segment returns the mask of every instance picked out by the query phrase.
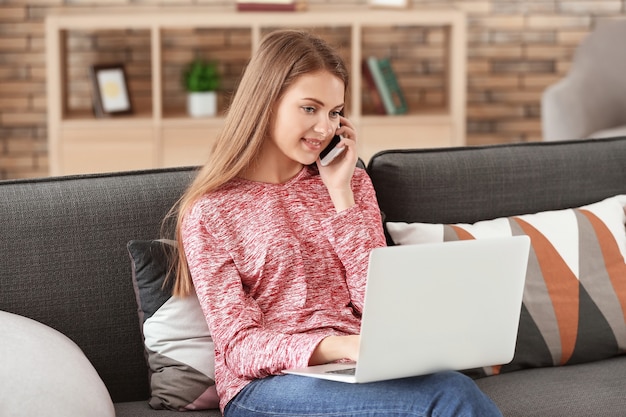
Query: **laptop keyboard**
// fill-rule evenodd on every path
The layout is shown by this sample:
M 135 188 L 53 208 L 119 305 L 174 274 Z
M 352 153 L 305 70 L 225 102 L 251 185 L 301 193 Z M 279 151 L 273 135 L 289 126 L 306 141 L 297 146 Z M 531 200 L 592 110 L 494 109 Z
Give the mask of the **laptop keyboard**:
M 326 371 L 326 373 L 333 374 L 351 375 L 355 375 L 356 368 L 345 368 L 347 369 L 332 370 Z

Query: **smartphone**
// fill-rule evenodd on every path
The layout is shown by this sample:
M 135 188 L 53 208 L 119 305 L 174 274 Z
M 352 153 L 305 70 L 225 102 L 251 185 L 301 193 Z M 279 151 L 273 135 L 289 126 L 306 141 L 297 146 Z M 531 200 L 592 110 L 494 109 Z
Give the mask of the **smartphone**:
M 338 156 L 346 149 L 345 146 L 340 148 L 336 148 L 336 146 L 343 138 L 339 135 L 334 135 L 329 144 L 320 154 L 320 160 L 322 166 L 327 166 Z M 340 112 L 340 115 L 343 116 L 343 112 Z
M 342 137 L 339 135 L 335 135 L 331 140 L 329 144 L 320 154 L 321 165 L 324 166 L 328 165 L 347 148 L 343 147 L 337 148 L 336 145 L 341 141 Z

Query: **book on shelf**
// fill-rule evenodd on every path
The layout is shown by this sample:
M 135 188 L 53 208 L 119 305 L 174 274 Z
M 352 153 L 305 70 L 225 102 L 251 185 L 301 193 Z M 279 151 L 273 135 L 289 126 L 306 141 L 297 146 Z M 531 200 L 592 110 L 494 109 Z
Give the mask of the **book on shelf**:
M 368 60 L 364 58 L 362 61 L 361 66 L 363 77 L 362 77 L 369 92 L 370 97 L 373 105 L 374 110 L 376 114 L 385 114 L 387 113 L 386 109 L 384 105 L 373 75 L 368 63 Z
M 387 87 L 389 89 L 394 106 L 394 114 L 405 114 L 408 110 L 408 105 L 391 64 L 391 60 L 387 57 L 378 60 L 378 65 L 381 71 Z
M 394 114 L 393 103 L 389 90 L 386 87 L 384 79 L 378 65 L 378 60 L 375 56 L 371 56 L 367 58 L 367 65 L 374 81 L 375 85 L 384 107 L 386 114 Z
M 301 11 L 307 8 L 306 0 L 236 0 L 236 5 L 237 11 Z
M 386 114 L 392 115 L 403 114 L 409 110 L 403 93 L 399 85 L 391 64 L 390 58 L 385 58 L 379 59 L 373 56 L 367 57 L 367 63 L 384 106 Z

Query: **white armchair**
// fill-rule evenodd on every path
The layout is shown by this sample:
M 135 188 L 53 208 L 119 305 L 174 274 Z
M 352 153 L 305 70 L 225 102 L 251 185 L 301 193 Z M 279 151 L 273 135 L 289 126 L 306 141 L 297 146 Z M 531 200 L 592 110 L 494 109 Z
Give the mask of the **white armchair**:
M 606 23 L 598 27 L 583 40 L 576 50 L 570 70 L 565 77 L 545 90 L 542 96 L 542 132 L 544 141 L 622 136 L 626 136 L 626 47 L 624 43 L 626 39 L 626 20 Z

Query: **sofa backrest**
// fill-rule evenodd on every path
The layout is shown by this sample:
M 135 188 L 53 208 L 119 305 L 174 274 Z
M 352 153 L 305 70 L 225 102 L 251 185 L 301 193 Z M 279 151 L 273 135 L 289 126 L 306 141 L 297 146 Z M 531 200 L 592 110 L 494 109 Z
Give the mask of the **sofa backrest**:
M 613 195 L 626 194 L 626 138 L 524 143 L 475 147 L 382 151 L 372 157 L 368 164 L 368 170 L 373 182 L 381 209 L 388 221 L 436 223 L 468 223 L 500 217 L 574 207 L 598 201 Z
M 145 400 L 148 396 L 148 372 L 145 362 L 136 302 L 131 277 L 131 265 L 125 244 L 132 239 L 150 239 L 159 237 L 161 222 L 170 208 L 180 196 L 193 174 L 191 168 L 128 173 L 65 177 L 22 181 L 5 181 L 0 183 L 0 309 L 32 318 L 61 331 L 81 347 L 107 386 L 114 401 Z

